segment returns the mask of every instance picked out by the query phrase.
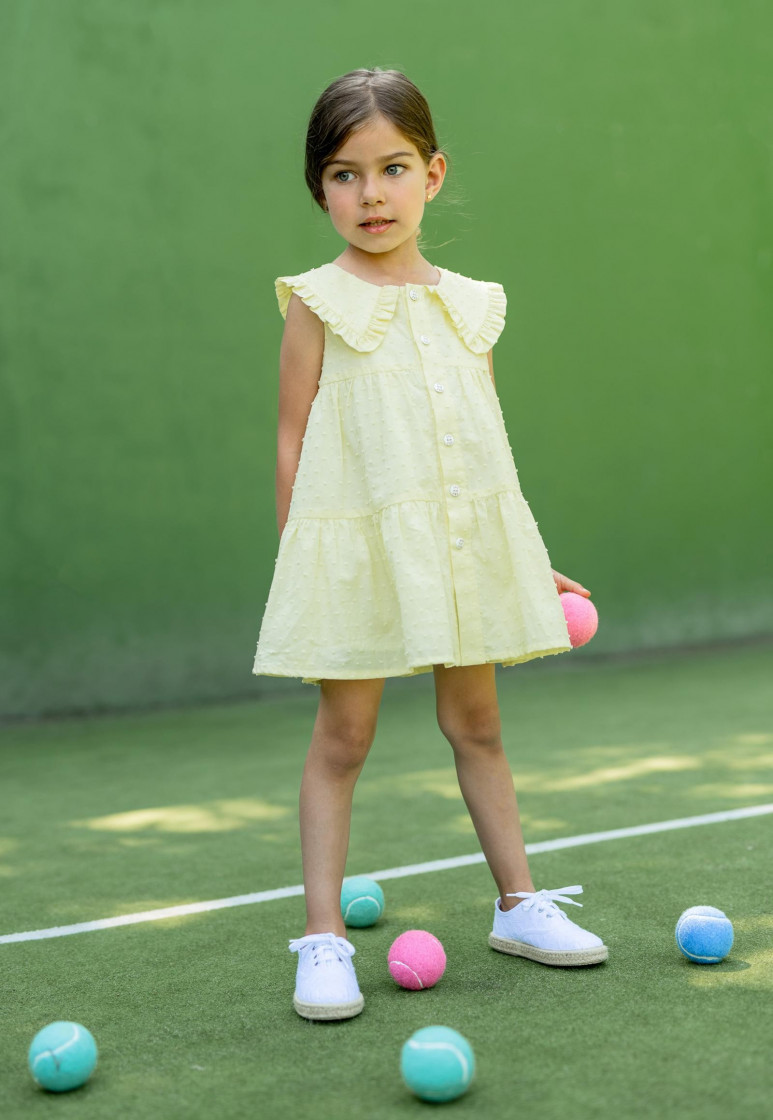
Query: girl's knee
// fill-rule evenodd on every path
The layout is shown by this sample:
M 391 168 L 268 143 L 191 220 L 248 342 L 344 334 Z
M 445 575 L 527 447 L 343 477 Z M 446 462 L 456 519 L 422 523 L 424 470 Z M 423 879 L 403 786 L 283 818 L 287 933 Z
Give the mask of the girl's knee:
M 334 718 L 331 712 L 325 717 L 318 718 L 312 741 L 315 752 L 328 769 L 344 774 L 361 769 L 366 759 L 375 737 L 376 725 L 371 718 L 342 717 Z
M 362 765 L 375 737 L 379 708 L 384 685 L 384 679 L 359 681 L 323 681 L 322 693 L 314 733 L 324 743 L 327 756 L 338 761 L 341 766 Z
M 438 726 L 455 751 L 501 748 L 501 721 L 498 708 L 484 707 L 455 712 L 450 716 L 438 712 Z
M 313 748 L 319 762 L 329 773 L 343 777 L 359 773 L 365 763 L 372 741 L 369 737 L 356 734 L 348 734 L 344 734 L 324 736 L 314 742 Z
M 437 719 L 440 729 L 455 751 L 501 747 L 501 724 L 493 663 L 472 666 L 448 667 L 435 666 Z

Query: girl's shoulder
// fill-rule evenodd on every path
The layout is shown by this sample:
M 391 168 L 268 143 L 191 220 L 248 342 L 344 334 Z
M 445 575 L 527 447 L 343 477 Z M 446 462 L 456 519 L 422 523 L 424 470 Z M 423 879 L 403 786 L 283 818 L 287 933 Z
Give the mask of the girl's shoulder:
M 376 285 L 361 279 L 331 262 L 296 275 L 279 277 L 274 281 L 280 313 L 284 318 L 293 292 L 324 322 L 352 348 L 365 352 L 375 350 L 383 339 L 403 289 L 424 287 L 442 302 L 456 331 L 469 349 L 475 353 L 486 353 L 496 341 L 505 325 L 506 297 L 501 283 L 473 279 L 447 269 L 439 269 L 441 279 L 437 285 Z
M 274 282 L 281 315 L 285 318 L 290 297 L 294 293 L 325 323 L 351 347 L 362 352 L 372 351 L 379 345 L 393 316 L 397 301 L 398 288 L 376 286 L 360 279 L 331 262 L 296 275 L 278 277 Z

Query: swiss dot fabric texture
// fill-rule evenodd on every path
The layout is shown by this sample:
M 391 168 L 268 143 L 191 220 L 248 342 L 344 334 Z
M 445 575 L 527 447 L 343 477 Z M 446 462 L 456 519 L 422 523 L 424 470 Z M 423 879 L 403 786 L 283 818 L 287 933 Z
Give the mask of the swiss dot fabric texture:
M 255 675 L 301 677 L 304 683 L 319 684 L 322 679 L 357 679 L 412 675 L 430 671 L 434 665 L 512 664 L 572 649 L 547 550 L 521 490 L 497 394 L 490 377 L 487 354 L 504 328 L 506 297 L 501 284 L 474 280 L 444 269 L 438 285 L 373 285 L 330 263 L 295 276 L 279 277 L 274 284 L 283 317 L 293 291 L 325 323 L 323 366 L 309 415 L 286 524 L 281 537 L 252 670 Z

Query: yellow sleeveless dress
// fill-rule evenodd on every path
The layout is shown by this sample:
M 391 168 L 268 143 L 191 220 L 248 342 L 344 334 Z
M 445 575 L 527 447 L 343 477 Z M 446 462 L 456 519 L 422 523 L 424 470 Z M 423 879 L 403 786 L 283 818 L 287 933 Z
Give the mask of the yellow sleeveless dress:
M 572 649 L 547 550 L 522 492 L 486 355 L 503 330 L 507 298 L 500 284 L 474 280 L 444 269 L 439 284 L 373 285 L 331 263 L 274 281 L 282 316 L 294 291 L 324 323 L 324 356 L 317 392 L 309 414 L 287 520 L 280 542 L 252 671 L 256 675 L 301 677 L 303 683 L 318 684 L 322 678 L 354 679 L 408 676 L 429 671 L 436 665 L 512 664 Z

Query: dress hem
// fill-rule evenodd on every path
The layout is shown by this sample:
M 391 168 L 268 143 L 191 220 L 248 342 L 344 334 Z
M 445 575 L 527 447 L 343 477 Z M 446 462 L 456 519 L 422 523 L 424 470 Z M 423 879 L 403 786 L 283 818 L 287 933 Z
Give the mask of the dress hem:
M 363 679 L 378 679 L 392 677 L 408 677 L 432 671 L 434 664 L 415 667 L 375 671 L 370 670 L 322 671 L 315 674 L 308 671 L 290 670 L 271 672 L 253 667 L 252 674 L 256 676 L 287 677 L 302 677 L 302 683 L 319 684 L 322 679 L 348 680 Z M 534 659 L 571 651 L 573 646 L 567 645 L 553 648 L 532 650 L 517 656 L 502 656 L 480 661 L 476 661 L 468 664 L 500 664 L 505 668 Z M 461 667 L 454 662 L 443 662 L 444 668 Z

